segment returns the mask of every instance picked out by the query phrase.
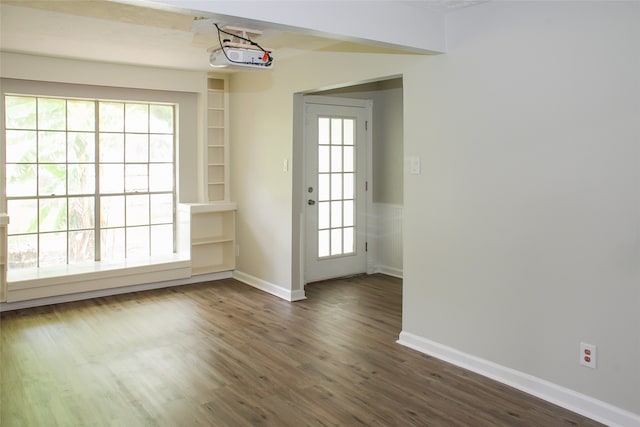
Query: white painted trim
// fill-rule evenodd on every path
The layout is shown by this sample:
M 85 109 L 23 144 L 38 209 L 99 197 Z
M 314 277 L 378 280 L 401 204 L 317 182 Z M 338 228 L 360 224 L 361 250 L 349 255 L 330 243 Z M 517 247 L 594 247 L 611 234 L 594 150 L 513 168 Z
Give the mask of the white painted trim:
M 235 279 L 251 286 L 255 288 L 273 295 L 288 301 L 296 301 L 306 299 L 304 290 L 296 290 L 292 291 L 277 285 L 258 278 L 254 276 L 235 270 L 232 276 Z
M 313 104 L 323 105 L 338 106 L 343 106 L 350 107 L 367 109 L 368 108 L 372 108 L 373 102 L 371 99 L 360 99 L 339 97 L 318 95 L 306 95 L 304 98 L 304 105 Z M 368 118 L 370 121 L 371 117 Z
M 302 118 L 301 129 L 296 129 L 294 124 L 294 134 L 302 130 L 303 145 L 302 143 L 302 159 L 299 160 L 302 166 L 301 182 L 306 182 L 307 174 L 307 125 L 308 119 L 307 106 L 314 105 L 359 108 L 364 111 L 365 121 L 369 123 L 370 127 L 365 133 L 365 145 L 363 149 L 365 154 L 365 179 L 368 183 L 369 190 L 365 192 L 364 233 L 364 241 L 368 242 L 373 232 L 374 227 L 371 221 L 370 216 L 373 211 L 373 201 L 372 197 L 373 191 L 373 158 L 372 154 L 373 146 L 373 99 L 361 99 L 316 95 L 303 95 L 301 102 Z M 298 190 L 300 197 L 300 234 L 299 238 L 300 250 L 300 277 L 303 283 L 331 278 L 332 277 L 314 277 L 310 279 L 306 274 L 307 266 L 306 251 L 307 211 L 305 206 L 306 200 L 306 188 L 303 184 Z M 365 273 L 370 274 L 374 273 L 375 267 L 373 253 L 368 250 L 365 254 Z M 293 199 L 295 205 L 296 194 Z M 294 191 L 297 189 L 294 182 Z
M 640 427 L 640 414 L 635 414 L 567 388 L 533 376 L 466 353 L 408 332 L 402 331 L 397 343 L 500 382 L 564 408 L 610 426 L 631 427 Z
M 403 270 L 388 266 L 382 265 L 376 265 L 374 271 L 375 273 L 379 273 L 387 275 L 393 277 L 401 279 L 403 278 Z
M 192 284 L 202 282 L 232 278 L 232 271 L 226 271 L 193 276 L 188 278 L 149 283 L 85 292 L 21 301 L 8 303 L 0 303 L 0 312 L 42 306 L 82 300 L 142 291 Z

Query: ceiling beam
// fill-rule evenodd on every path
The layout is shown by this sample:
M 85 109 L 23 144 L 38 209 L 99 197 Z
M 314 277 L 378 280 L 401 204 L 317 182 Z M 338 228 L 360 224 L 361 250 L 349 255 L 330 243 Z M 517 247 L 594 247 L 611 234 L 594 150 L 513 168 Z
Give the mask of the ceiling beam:
M 299 32 L 318 36 L 403 50 L 408 52 L 425 54 L 434 53 L 441 53 L 445 51 L 445 19 L 443 10 L 429 7 L 423 2 L 399 1 L 370 1 L 366 0 L 350 1 L 313 1 L 232 1 L 202 0 L 114 0 L 119 2 L 186 13 L 207 18 L 219 19 L 221 24 L 231 24 L 254 25 L 259 29 Z

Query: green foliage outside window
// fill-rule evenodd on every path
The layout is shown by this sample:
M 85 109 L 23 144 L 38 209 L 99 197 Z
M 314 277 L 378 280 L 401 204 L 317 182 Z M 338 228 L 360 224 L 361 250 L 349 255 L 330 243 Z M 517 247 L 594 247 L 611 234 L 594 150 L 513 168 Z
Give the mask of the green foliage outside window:
M 173 253 L 174 229 L 174 107 L 170 105 L 66 99 L 24 96 L 5 96 L 6 187 L 7 209 L 12 219 L 9 229 L 9 269 L 144 257 Z

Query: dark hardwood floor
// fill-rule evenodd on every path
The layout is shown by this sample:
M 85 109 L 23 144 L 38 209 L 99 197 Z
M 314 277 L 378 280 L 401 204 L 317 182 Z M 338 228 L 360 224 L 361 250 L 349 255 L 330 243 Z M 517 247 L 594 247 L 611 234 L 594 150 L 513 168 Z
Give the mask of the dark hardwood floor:
M 0 426 L 12 426 L 297 426 L 360 425 L 383 426 L 596 426 L 595 422 L 475 374 L 394 343 L 401 329 L 401 281 L 378 274 L 313 284 L 306 288 L 308 300 L 290 303 L 261 292 L 232 279 L 3 313 L 0 320 L 1 350 Z

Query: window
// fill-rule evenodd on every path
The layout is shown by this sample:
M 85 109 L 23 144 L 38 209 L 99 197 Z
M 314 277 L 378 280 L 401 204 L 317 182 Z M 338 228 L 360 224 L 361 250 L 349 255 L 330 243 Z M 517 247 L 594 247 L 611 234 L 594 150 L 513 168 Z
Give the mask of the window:
M 174 126 L 175 105 L 10 95 L 5 97 L 6 185 L 7 210 L 11 218 L 8 233 L 8 264 L 10 269 L 41 267 L 63 264 L 75 264 L 96 261 L 111 261 L 171 254 L 175 251 Z
M 355 159 L 354 142 L 355 138 L 354 119 L 337 117 L 318 117 L 318 254 L 319 258 L 351 254 L 355 252 L 354 242 L 355 218 Z

